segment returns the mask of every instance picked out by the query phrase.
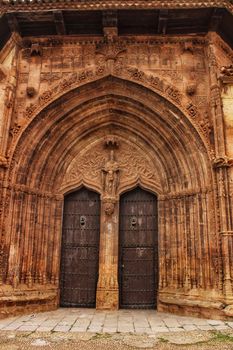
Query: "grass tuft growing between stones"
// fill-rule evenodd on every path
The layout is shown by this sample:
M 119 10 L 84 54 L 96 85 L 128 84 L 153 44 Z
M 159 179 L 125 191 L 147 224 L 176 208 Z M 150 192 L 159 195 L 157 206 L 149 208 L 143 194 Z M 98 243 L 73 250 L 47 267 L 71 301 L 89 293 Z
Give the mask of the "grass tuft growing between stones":
M 216 336 L 212 339 L 215 341 L 224 342 L 229 342 L 227 343 L 232 342 L 233 344 L 233 336 L 231 335 L 219 332 L 215 332 L 214 335 Z
M 111 334 L 105 333 L 96 333 L 91 339 L 91 340 L 106 339 L 111 338 Z
M 168 343 L 169 341 L 169 340 L 162 337 L 160 337 L 158 338 L 161 343 Z

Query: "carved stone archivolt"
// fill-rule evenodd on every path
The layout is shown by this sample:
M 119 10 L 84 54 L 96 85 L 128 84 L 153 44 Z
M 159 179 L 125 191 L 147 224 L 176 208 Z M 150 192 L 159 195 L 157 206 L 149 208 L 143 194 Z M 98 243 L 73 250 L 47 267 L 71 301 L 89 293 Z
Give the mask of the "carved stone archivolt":
M 202 117 L 208 115 L 206 108 L 208 99 L 207 88 L 208 82 L 202 79 L 206 75 L 205 54 L 204 47 L 207 41 L 202 37 L 198 38 L 167 37 L 165 41 L 162 37 L 151 38 L 149 41 L 132 39 L 126 40 L 116 37 L 112 41 L 96 39 L 90 42 L 73 38 L 72 41 L 67 37 L 57 39 L 55 38 L 31 40 L 29 44 L 23 47 L 20 54 L 20 63 L 25 71 L 19 76 L 23 78 L 19 83 L 18 89 L 25 95 L 25 84 L 29 84 L 26 90 L 30 99 L 19 99 L 15 107 L 21 127 L 15 130 L 12 140 L 12 151 L 19 136 L 39 113 L 45 108 L 57 103 L 58 99 L 66 93 L 71 92 L 87 83 L 91 83 L 108 76 L 113 76 L 120 79 L 132 81 L 154 91 L 179 107 L 187 116 L 210 145 L 209 132 L 206 131 L 207 122 L 211 123 L 211 119 Z M 41 70 L 38 74 L 38 91 L 32 91 L 28 79 L 30 68 L 32 64 L 31 48 L 38 52 L 43 49 L 43 55 L 38 57 L 41 61 Z M 187 55 L 192 55 L 192 60 L 187 59 Z M 193 76 L 195 70 L 195 79 L 190 80 Z M 199 85 L 194 88 L 194 81 Z M 206 101 L 200 104 L 199 100 Z

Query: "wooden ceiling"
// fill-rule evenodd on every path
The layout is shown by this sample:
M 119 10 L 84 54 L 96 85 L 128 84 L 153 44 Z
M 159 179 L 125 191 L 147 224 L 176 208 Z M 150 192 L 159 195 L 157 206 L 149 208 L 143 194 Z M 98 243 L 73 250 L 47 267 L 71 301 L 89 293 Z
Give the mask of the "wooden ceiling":
M 12 32 L 17 31 L 23 37 L 34 36 L 79 35 L 98 36 L 103 35 L 103 31 L 105 27 L 117 27 L 119 36 L 128 35 L 159 35 L 192 34 L 205 34 L 211 30 L 218 32 L 227 43 L 233 47 L 233 16 L 227 9 L 210 7 L 208 8 L 182 9 L 156 9 L 150 10 L 146 9 L 128 10 L 92 10 L 84 11 L 74 10 L 26 11 L 5 13 L 0 19 L 0 47 L 3 47 Z

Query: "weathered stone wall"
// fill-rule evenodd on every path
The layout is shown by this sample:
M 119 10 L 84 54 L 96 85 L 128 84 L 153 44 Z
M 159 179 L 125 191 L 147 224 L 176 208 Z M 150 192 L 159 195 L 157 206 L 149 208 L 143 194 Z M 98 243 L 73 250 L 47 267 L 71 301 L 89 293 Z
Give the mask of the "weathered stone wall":
M 97 295 L 97 307 L 113 309 L 118 307 L 118 292 L 117 271 L 119 202 L 120 194 L 139 185 L 157 194 L 159 202 L 159 253 L 160 263 L 159 310 L 189 312 L 205 316 L 225 317 L 232 315 L 233 296 L 232 275 L 233 266 L 232 219 L 232 117 L 231 113 L 232 87 L 226 79 L 227 71 L 221 68 L 230 66 L 233 55 L 229 47 L 214 34 L 204 37 L 141 37 L 106 39 L 66 37 L 57 39 L 34 38 L 22 41 L 17 37 L 12 38 L 2 54 L 0 71 L 1 119 L 1 156 L 0 160 L 1 202 L 1 281 L 0 306 L 3 314 L 21 312 L 24 306 L 29 310 L 55 308 L 59 303 L 59 274 L 63 195 L 83 185 L 100 192 L 102 200 L 100 244 L 113 258 L 110 264 L 100 251 L 100 276 Z M 118 143 L 114 156 L 119 168 L 119 183 L 114 193 L 106 193 L 101 180 L 103 167 L 110 157 L 106 143 Z M 105 241 L 105 228 L 110 222 L 113 232 L 110 243 Z M 104 210 L 110 202 L 113 208 L 111 215 Z

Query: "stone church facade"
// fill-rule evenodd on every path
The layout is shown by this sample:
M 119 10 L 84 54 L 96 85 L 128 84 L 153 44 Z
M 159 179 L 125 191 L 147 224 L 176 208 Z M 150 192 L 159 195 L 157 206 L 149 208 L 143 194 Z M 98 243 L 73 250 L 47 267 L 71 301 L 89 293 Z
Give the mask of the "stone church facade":
M 0 317 L 12 314 L 49 310 L 62 306 L 80 306 L 114 310 L 120 307 L 139 308 L 153 308 L 161 311 L 210 317 L 226 318 L 233 316 L 233 39 L 227 35 L 225 16 L 232 19 L 233 7 L 230 1 L 177 1 L 162 3 L 158 1 L 76 1 L 69 2 L 35 1 L 26 3 L 1 1 L 0 6 L 2 26 L 9 28 L 9 35 L 5 34 L 0 53 L 0 224 L 1 231 L 0 262 Z M 73 33 L 66 30 L 69 26 L 68 13 L 85 15 L 86 24 L 93 15 L 93 23 L 101 15 L 102 33 Z M 150 22 L 150 13 L 158 13 L 156 32 L 138 32 L 130 27 L 133 14 Z M 193 32 L 187 30 L 182 15 L 198 27 Z M 206 30 L 200 29 L 196 23 L 201 15 L 208 25 Z M 53 35 L 42 26 L 50 20 L 56 31 Z M 172 27 L 182 10 L 181 30 Z M 189 19 L 189 11 L 194 11 Z

